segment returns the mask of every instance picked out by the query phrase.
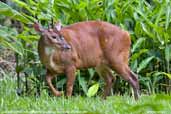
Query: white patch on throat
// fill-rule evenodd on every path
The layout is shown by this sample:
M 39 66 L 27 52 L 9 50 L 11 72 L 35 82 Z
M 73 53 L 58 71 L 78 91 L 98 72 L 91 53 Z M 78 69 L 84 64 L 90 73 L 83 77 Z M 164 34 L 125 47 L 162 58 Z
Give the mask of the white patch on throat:
M 45 47 L 45 54 L 49 56 L 50 55 L 54 52 L 54 49 L 51 47 Z
M 55 49 L 51 47 L 45 47 L 45 53 L 48 58 L 48 60 L 47 67 L 48 65 L 51 69 L 55 70 L 57 67 L 58 66 L 54 63 L 53 58 L 53 57 L 55 50 Z
M 55 68 L 58 66 L 54 63 L 53 59 L 53 55 L 50 55 L 50 59 L 49 63 L 51 67 L 51 68 L 55 70 Z

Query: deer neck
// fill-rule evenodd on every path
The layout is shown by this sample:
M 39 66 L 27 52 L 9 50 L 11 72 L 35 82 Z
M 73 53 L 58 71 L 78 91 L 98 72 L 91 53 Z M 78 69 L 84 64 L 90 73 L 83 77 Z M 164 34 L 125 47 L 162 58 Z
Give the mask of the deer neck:
M 49 58 L 50 58 L 50 55 L 51 57 L 54 52 L 54 48 L 50 46 L 48 46 L 44 43 L 43 39 L 40 39 L 38 45 L 38 51 L 41 62 L 46 63 L 47 63 Z

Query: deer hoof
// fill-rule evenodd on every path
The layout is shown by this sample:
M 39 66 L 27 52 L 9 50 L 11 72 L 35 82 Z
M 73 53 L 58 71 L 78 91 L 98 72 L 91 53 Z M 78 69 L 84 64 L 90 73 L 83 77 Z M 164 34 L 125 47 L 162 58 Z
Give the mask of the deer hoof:
M 63 92 L 56 92 L 55 91 L 54 96 L 58 97 L 63 95 Z

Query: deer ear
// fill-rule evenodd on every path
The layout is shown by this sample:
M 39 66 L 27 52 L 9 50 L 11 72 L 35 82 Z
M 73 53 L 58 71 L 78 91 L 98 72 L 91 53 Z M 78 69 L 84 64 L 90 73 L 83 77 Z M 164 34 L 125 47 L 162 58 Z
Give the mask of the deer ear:
M 62 27 L 62 24 L 59 22 L 58 21 L 55 25 L 55 30 L 60 31 Z
M 34 23 L 33 28 L 34 26 L 34 29 L 38 32 L 43 32 L 43 28 L 38 24 L 40 23 Z

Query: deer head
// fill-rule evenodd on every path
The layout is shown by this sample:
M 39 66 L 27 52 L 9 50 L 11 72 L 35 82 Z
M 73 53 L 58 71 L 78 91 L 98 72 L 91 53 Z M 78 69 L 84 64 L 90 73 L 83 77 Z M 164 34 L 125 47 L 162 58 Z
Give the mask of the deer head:
M 67 50 L 65 49 L 70 49 L 71 47 L 66 41 L 64 37 L 60 34 L 61 27 L 61 23 L 60 25 L 58 24 L 55 26 L 58 28 L 54 29 L 50 28 L 46 29 L 42 28 L 42 26 L 40 24 L 36 23 L 33 25 L 35 30 L 40 33 L 41 37 L 44 42 L 45 45 L 48 46 L 54 47 L 58 49 Z

